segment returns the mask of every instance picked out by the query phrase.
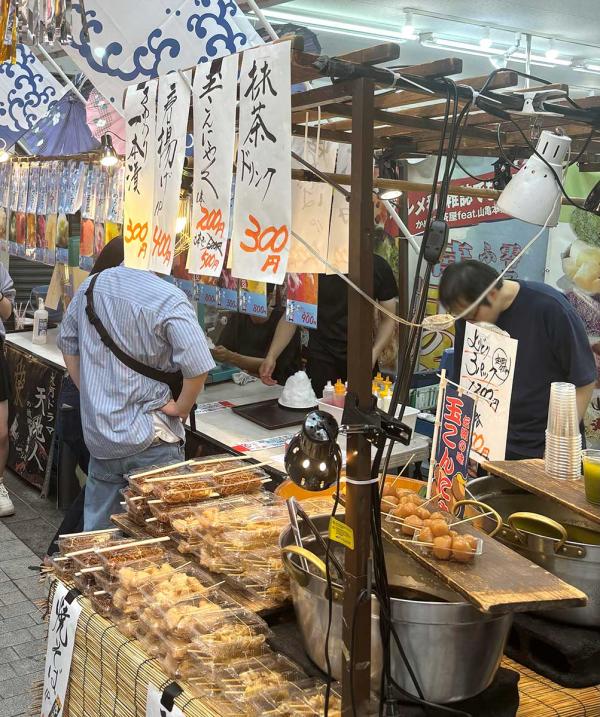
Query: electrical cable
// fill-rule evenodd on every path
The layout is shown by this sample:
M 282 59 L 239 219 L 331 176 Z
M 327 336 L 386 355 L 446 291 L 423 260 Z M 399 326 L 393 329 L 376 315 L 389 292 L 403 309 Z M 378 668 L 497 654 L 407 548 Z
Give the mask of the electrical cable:
M 501 134 L 501 130 L 503 122 L 499 122 L 497 128 L 497 141 L 499 149 L 503 159 L 511 166 L 516 169 L 520 169 L 519 165 L 515 164 L 508 156 L 506 152 L 502 143 Z
M 569 167 L 577 163 L 583 155 L 587 149 L 596 131 L 596 130 L 593 126 L 590 133 L 581 149 L 574 159 L 570 160 Z

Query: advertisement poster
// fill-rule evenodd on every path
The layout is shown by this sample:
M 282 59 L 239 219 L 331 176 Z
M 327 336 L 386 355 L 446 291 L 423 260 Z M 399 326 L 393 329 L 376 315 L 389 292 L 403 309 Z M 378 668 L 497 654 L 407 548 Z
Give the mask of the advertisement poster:
M 245 314 L 264 317 L 267 318 L 267 290 L 266 283 L 242 279 L 239 282 L 239 311 Z
M 550 230 L 550 239 L 546 263 L 546 282 L 563 292 L 585 325 L 598 370 L 596 387 L 584 421 L 588 448 L 600 449 L 600 218 L 577 208 L 563 206 L 558 226 Z M 575 166 L 570 168 L 565 183 L 565 187 L 570 196 L 585 198 L 600 179 L 599 173 L 580 173 Z
M 493 200 L 449 195 L 445 215 L 450 227 L 448 248 L 441 262 L 433 271 L 427 308 L 427 315 L 435 314 L 443 311 L 438 299 L 439 278 L 447 265 L 467 259 L 478 259 L 500 272 L 506 267 L 538 231 L 539 227 L 511 218 L 498 211 Z M 544 282 L 549 230 L 546 230 L 529 250 L 505 276 L 509 279 L 523 279 Z M 493 176 L 492 158 L 461 157 L 460 161 L 470 173 L 480 180 L 471 179 L 457 166 L 452 184 L 490 189 Z M 443 351 L 453 346 L 453 331 L 439 332 L 424 331 L 421 345 L 420 370 L 437 370 Z M 422 232 L 429 204 L 429 195 L 418 192 L 407 192 L 408 228 L 415 236 Z M 435 159 L 429 158 L 418 164 L 411 164 L 408 177 L 410 181 L 431 183 Z M 412 276 L 417 256 L 409 250 L 409 275 Z
M 437 502 L 441 510 L 452 512 L 454 504 L 464 499 L 475 413 L 475 400 L 464 392 L 442 379 L 443 395 L 440 402 L 440 412 L 436 418 L 438 422 L 434 461 L 431 467 L 427 498 L 438 496 Z
M 475 461 L 488 460 L 503 460 L 505 456 L 509 417 L 518 341 L 509 337 L 505 332 L 491 330 L 470 322 L 466 322 L 464 344 L 460 375 L 460 385 L 479 398 L 476 409 L 471 450 L 471 456 Z
M 224 268 L 220 276 L 217 281 L 217 307 L 229 311 L 238 311 L 238 280 L 232 276 L 231 270 Z
M 314 273 L 308 273 L 306 274 L 288 274 L 287 283 L 286 318 L 288 322 L 309 328 L 316 328 L 318 319 L 317 313 L 318 293 L 318 281 L 319 275 Z

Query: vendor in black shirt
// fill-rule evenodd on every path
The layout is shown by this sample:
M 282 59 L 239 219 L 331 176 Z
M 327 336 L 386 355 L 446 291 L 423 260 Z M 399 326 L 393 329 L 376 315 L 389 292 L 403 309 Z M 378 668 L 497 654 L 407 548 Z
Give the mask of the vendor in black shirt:
M 309 330 L 309 334 L 307 371 L 317 397 L 321 397 L 324 387 L 328 381 L 334 382 L 339 378 L 344 382 L 347 378 L 348 285 L 338 275 L 319 275 L 318 298 L 317 328 Z M 374 255 L 374 297 L 383 307 L 395 313 L 398 294 L 397 284 L 389 264 L 380 255 Z M 275 337 L 260 369 L 260 376 L 264 383 L 273 384 L 277 382 L 274 372 L 277 360 L 296 332 L 296 326 L 287 322 L 283 316 L 275 333 Z M 394 332 L 395 322 L 385 315 L 380 322 L 375 338 L 372 357 L 373 366 Z
M 596 379 L 596 366 L 583 323 L 565 297 L 555 289 L 540 283 L 525 281 L 500 280 L 497 272 L 486 264 L 471 259 L 447 267 L 441 278 L 439 289 L 440 302 L 454 315 L 458 315 L 468 308 L 490 285 L 494 286 L 483 300 L 463 319 L 456 321 L 453 379 L 458 384 L 462 357 L 465 328 L 465 320 L 495 324 L 519 342 L 517 352 L 509 419 L 506 459 L 543 458 L 551 382 L 569 382 L 576 386 L 578 416 L 582 420 L 591 399 Z
M 240 313 L 232 313 L 227 318 L 227 322 L 218 338 L 219 344 L 211 352 L 216 361 L 233 365 L 251 374 L 257 374 L 273 339 L 277 326 L 284 313 L 283 308 L 270 306 L 273 302 L 269 300 L 268 317 L 252 316 Z M 300 333 L 295 330 L 288 344 L 279 356 L 273 373 L 277 382 L 284 384 L 288 377 L 301 369 L 300 352 Z M 271 299 L 275 298 L 275 292 L 272 292 Z

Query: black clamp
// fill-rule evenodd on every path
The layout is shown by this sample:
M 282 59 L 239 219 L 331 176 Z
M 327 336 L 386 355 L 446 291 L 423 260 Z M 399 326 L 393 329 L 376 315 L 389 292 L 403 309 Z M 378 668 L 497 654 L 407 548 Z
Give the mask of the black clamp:
M 162 706 L 171 713 L 174 707 L 174 703 L 176 698 L 183 693 L 183 690 L 177 682 L 171 682 L 163 691 L 160 701 Z
M 373 397 L 370 411 L 365 411 L 359 408 L 358 397 L 354 392 L 347 391 L 341 425 L 341 429 L 348 435 L 360 433 L 373 443 L 380 435 L 409 446 L 412 436 L 412 429 L 402 422 L 377 408 Z

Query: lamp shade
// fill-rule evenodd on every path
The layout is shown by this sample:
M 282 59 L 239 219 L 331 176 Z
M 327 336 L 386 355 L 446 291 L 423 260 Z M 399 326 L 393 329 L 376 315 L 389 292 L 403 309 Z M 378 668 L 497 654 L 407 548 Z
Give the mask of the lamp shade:
M 336 441 L 339 430 L 335 418 L 329 414 L 321 411 L 312 411 L 307 415 L 300 432 L 290 440 L 285 456 L 285 469 L 291 480 L 297 485 L 309 491 L 321 491 L 334 484 L 338 479 L 342 465 L 342 457 L 341 450 Z
M 553 227 L 557 225 L 561 208 L 560 196 L 561 190 L 548 166 L 535 153 L 521 168 L 502 192 L 497 204 L 499 210 L 513 217 L 535 225 Z M 571 139 L 563 135 L 557 135 L 548 131 L 542 131 L 536 150 L 553 168 L 560 178 L 563 174 L 563 165 L 571 144 Z

